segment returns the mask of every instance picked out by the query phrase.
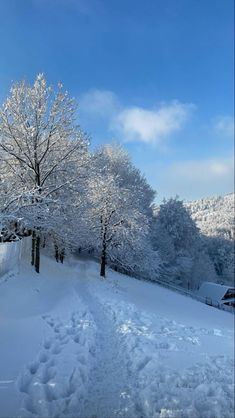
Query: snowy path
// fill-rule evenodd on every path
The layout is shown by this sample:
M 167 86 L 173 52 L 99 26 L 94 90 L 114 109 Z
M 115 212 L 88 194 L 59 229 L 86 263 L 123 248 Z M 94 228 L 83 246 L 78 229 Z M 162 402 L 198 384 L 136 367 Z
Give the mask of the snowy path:
M 117 362 L 114 370 L 118 367 L 118 363 L 123 362 L 125 366 L 125 376 L 129 378 L 129 389 L 125 391 L 128 398 L 126 416 L 121 409 L 120 416 L 140 418 L 226 418 L 233 417 L 234 403 L 233 392 L 234 388 L 233 369 L 234 365 L 233 356 L 233 330 L 221 328 L 221 324 L 217 323 L 220 328 L 208 328 L 203 320 L 198 323 L 198 314 L 195 318 L 196 323 L 190 326 L 184 322 L 174 320 L 167 317 L 167 311 L 162 315 L 157 314 L 158 310 L 154 307 L 154 313 L 148 310 L 140 310 L 138 304 L 130 303 L 130 293 L 127 301 L 123 300 L 123 281 L 117 281 L 115 273 L 110 273 L 114 280 L 105 281 L 97 280 L 97 274 L 91 262 L 82 266 L 85 270 L 82 275 L 88 288 L 94 302 L 93 311 L 97 318 L 97 323 L 106 324 L 104 328 L 109 326 L 112 333 L 103 334 L 107 344 L 109 340 L 118 342 L 121 352 L 117 353 Z M 218 318 L 233 319 L 229 315 L 218 312 Z M 117 352 L 115 345 L 110 344 L 110 351 Z M 94 374 L 92 397 L 96 392 L 94 385 L 96 375 Z M 112 367 L 107 364 L 107 370 L 114 374 Z M 212 312 L 212 319 L 217 313 L 208 309 L 208 313 Z M 114 412 L 111 407 L 110 417 L 115 417 Z M 149 303 L 149 296 L 146 302 L 146 308 Z M 133 280 L 134 285 L 139 283 Z M 195 306 L 201 307 L 196 302 Z
M 233 374 L 234 360 L 234 323 L 233 316 L 146 282 L 142 282 L 108 270 L 108 279 L 100 280 L 97 263 L 86 260 L 70 260 L 70 264 L 60 265 L 45 257 L 41 277 L 33 273 L 29 266 L 24 266 L 20 275 L 1 284 L 0 301 L 0 417 L 55 418 L 233 418 L 234 404 L 234 378 Z
M 23 394 L 22 416 L 31 417 L 75 417 L 78 411 L 81 417 L 80 411 L 86 395 L 87 375 L 89 371 L 88 365 L 90 361 L 91 352 L 93 348 L 92 339 L 89 335 L 89 328 L 93 325 L 89 313 L 80 310 L 80 312 L 71 311 L 71 317 L 64 321 L 59 318 L 52 317 L 51 315 L 43 315 L 42 318 L 52 330 L 52 336 L 44 340 L 42 345 L 42 349 L 35 360 L 26 366 L 25 370 L 20 375 L 17 383 L 19 391 Z
M 99 418 L 122 417 L 128 418 L 136 415 L 133 402 L 131 398 L 131 388 L 133 385 L 130 381 L 130 376 L 128 376 L 125 353 L 126 347 L 123 345 L 114 323 L 107 314 L 103 306 L 96 297 L 89 284 L 90 277 L 88 275 L 86 269 L 86 263 L 81 263 L 83 279 L 79 283 L 76 289 L 79 295 L 87 305 L 90 312 L 93 316 L 97 331 L 95 340 L 94 365 L 90 373 L 88 391 L 83 411 L 81 411 L 81 417 L 94 417 Z

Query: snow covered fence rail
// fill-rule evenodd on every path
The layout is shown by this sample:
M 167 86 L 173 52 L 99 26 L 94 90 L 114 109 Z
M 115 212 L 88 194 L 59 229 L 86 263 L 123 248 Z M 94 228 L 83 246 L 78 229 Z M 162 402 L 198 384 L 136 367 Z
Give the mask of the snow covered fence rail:
M 10 242 L 0 243 L 0 278 L 7 273 L 14 270 L 19 264 L 19 263 L 21 256 L 21 252 L 22 242 L 20 241 L 16 241 L 14 242 Z
M 216 308 L 227 311 L 227 312 L 234 313 L 234 308 L 230 306 L 227 306 L 223 304 L 221 304 L 216 300 L 211 299 L 213 298 L 197 295 L 196 293 L 170 283 L 168 283 L 160 279 L 156 279 L 155 282 L 160 285 L 165 287 L 171 290 L 176 291 L 179 293 L 197 300 L 201 302 Z

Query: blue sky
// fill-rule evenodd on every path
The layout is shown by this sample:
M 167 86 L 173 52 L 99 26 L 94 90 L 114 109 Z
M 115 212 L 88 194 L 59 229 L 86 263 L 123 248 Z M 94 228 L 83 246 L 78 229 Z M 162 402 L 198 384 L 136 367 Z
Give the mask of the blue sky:
M 227 193 L 233 190 L 233 4 L 233 0 L 32 0 L 0 0 L 0 101 L 8 94 L 12 80 L 26 79 L 31 82 L 37 73 L 44 72 L 49 82 L 55 84 L 60 80 L 80 105 L 78 119 L 83 128 L 91 134 L 93 147 L 105 142 L 121 142 L 130 153 L 133 161 L 141 170 L 158 193 L 158 202 L 164 197 L 177 195 L 185 199 L 190 199 Z

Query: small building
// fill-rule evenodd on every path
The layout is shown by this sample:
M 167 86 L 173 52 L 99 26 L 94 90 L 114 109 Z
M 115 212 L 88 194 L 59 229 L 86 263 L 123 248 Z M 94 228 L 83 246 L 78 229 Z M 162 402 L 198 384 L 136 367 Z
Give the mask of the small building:
M 235 288 L 231 286 L 228 286 L 215 283 L 211 282 L 203 282 L 200 287 L 198 291 L 198 296 L 205 299 L 205 302 L 213 306 L 222 306 L 222 305 L 235 307 Z

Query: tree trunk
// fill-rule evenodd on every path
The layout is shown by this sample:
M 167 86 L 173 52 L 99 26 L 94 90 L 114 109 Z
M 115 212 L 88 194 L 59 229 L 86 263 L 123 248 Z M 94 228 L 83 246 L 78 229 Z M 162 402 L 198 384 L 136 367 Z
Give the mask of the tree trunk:
M 36 235 L 34 230 L 32 233 L 32 240 L 31 255 L 31 265 L 35 265 L 35 251 L 36 239 Z
M 102 250 L 101 259 L 100 276 L 105 277 L 106 263 L 106 227 L 105 230 L 103 237 Z
M 35 258 L 35 269 L 38 274 L 40 271 L 40 238 L 38 235 L 36 238 L 36 244 L 35 249 L 36 247 Z
M 60 254 L 60 262 L 63 264 L 65 252 L 63 249 Z
M 101 258 L 100 275 L 101 277 L 105 277 L 106 263 L 106 248 L 107 244 L 106 242 L 107 226 L 104 222 L 103 224 L 103 218 L 101 215 L 101 232 L 103 236 L 102 241 L 102 249 Z
M 105 277 L 106 263 L 106 254 L 102 252 L 101 260 L 100 275 L 101 277 Z
M 55 243 L 54 247 L 55 249 L 55 258 L 58 263 L 59 260 L 59 254 L 58 247 Z
M 41 239 L 39 233 L 39 231 L 36 235 L 35 254 L 35 270 L 38 274 L 40 271 L 40 249 Z M 40 173 L 40 165 L 37 158 L 37 150 L 36 141 L 35 144 L 36 148 L 34 150 L 34 155 L 36 174 L 35 181 L 38 188 L 38 193 L 41 194 Z M 37 202 L 40 201 L 37 197 Z M 39 216 L 38 221 L 40 218 Z

